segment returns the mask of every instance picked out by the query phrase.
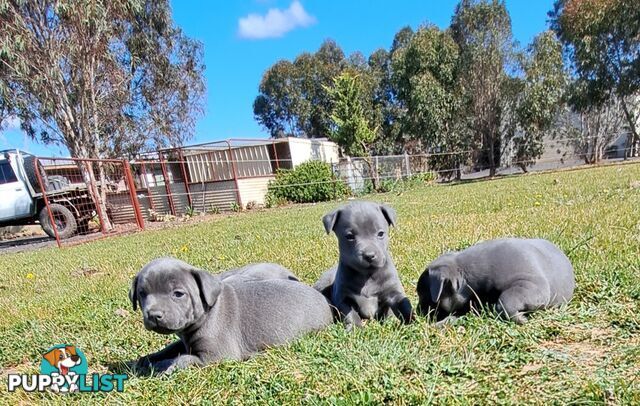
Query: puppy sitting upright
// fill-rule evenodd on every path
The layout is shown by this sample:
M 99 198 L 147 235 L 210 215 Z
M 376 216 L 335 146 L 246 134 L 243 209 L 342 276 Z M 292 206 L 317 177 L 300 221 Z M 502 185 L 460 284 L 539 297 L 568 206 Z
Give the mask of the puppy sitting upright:
M 539 239 L 528 239 L 509 238 L 482 242 L 459 252 L 444 254 L 431 263 L 418 280 L 417 291 L 419 298 L 419 312 L 425 314 L 435 311 L 435 318 L 440 323 L 451 320 L 470 311 L 473 305 L 494 305 L 499 315 L 520 324 L 527 322 L 525 314 L 534 310 L 558 306 L 569 301 L 573 294 L 575 283 L 573 267 L 565 254 L 550 241 Z
M 396 224 L 396 212 L 388 206 L 370 202 L 354 202 L 323 216 L 323 222 L 327 234 L 334 230 L 339 242 L 339 262 L 337 266 L 325 272 L 316 283 L 314 287 L 325 295 L 335 307 L 348 329 L 362 325 L 362 319 L 383 319 L 392 313 L 406 324 L 414 320 L 411 305 L 405 294 L 389 251 L 389 226 Z
M 162 334 L 176 334 L 180 339 L 159 352 L 140 358 L 134 366 L 145 374 L 151 369 L 161 373 L 170 373 L 174 370 L 192 365 L 204 365 L 226 359 L 242 360 L 268 347 L 284 344 L 308 332 L 321 329 L 332 322 L 331 310 L 325 298 L 312 288 L 297 281 L 282 279 L 286 272 L 272 280 L 273 271 L 267 268 L 262 274 L 259 264 L 251 265 L 250 278 L 244 277 L 222 279 L 221 277 L 196 268 L 182 261 L 171 258 L 160 258 L 149 263 L 135 276 L 130 292 L 130 298 L 135 311 L 140 303 L 146 329 Z

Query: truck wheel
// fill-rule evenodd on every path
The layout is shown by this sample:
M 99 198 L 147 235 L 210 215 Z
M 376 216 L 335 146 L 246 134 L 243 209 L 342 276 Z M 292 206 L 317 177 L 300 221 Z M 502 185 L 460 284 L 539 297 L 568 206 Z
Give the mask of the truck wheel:
M 61 204 L 54 203 L 49 205 L 56 227 L 60 239 L 65 239 L 74 235 L 77 230 L 77 223 L 75 218 L 70 210 Z M 55 238 L 55 232 L 52 226 L 47 208 L 46 206 L 41 209 L 39 216 L 40 225 L 48 236 Z

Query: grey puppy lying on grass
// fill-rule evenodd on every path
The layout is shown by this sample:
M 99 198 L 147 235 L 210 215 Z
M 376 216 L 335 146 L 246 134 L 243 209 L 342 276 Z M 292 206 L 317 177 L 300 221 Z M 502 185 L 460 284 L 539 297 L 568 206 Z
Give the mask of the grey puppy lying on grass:
M 470 310 L 472 306 L 483 305 L 494 305 L 499 315 L 520 324 L 527 322 L 525 314 L 534 310 L 558 306 L 571 300 L 575 286 L 574 270 L 567 256 L 558 248 L 549 241 L 541 239 L 525 239 L 510 238 L 482 242 L 459 252 L 444 254 L 431 263 L 420 277 L 417 286 L 420 313 L 425 314 L 435 312 L 436 320 L 440 323 L 452 320 Z
M 264 278 L 260 279 L 260 264 L 252 265 L 249 272 L 244 267 L 235 272 L 251 274 L 249 278 L 227 274 L 226 278 L 206 272 L 174 258 L 162 258 L 149 262 L 134 278 L 130 292 L 130 298 L 135 311 L 139 303 L 142 312 L 145 328 L 163 334 L 176 334 L 180 340 L 155 353 L 140 358 L 133 366 L 137 373 L 148 374 L 151 369 L 159 373 L 170 373 L 175 370 L 193 365 L 204 365 L 227 359 L 242 360 L 268 347 L 284 344 L 305 333 L 323 328 L 332 322 L 331 310 L 325 298 L 312 288 L 296 281 L 279 278 L 271 279 L 273 268 L 267 266 Z
M 334 230 L 339 242 L 339 262 L 337 266 L 325 272 L 313 287 L 325 295 L 335 307 L 348 329 L 362 325 L 362 319 L 384 319 L 392 313 L 406 324 L 413 320 L 412 308 L 402 286 L 389 251 L 389 225 L 396 225 L 396 212 L 388 206 L 370 202 L 354 202 L 323 216 L 323 222 L 327 234 Z

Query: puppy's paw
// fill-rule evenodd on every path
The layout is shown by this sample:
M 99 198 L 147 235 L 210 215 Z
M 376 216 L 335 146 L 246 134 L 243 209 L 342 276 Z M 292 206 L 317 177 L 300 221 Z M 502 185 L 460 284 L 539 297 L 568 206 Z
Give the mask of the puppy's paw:
M 436 328 L 442 329 L 449 325 L 453 325 L 458 319 L 458 317 L 450 315 L 443 319 L 435 323 Z

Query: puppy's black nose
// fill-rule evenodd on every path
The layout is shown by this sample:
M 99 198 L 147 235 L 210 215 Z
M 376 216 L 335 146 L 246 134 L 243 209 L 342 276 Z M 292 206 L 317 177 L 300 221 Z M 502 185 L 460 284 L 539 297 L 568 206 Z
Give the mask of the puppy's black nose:
M 373 252 L 364 252 L 362 255 L 365 260 L 370 263 L 374 261 L 376 257 L 376 254 Z
M 158 321 L 162 319 L 163 315 L 164 314 L 160 311 L 150 311 L 148 314 L 148 318 L 152 321 L 157 323 Z
M 77 355 L 73 355 L 70 357 L 73 362 L 76 362 L 81 358 Z

